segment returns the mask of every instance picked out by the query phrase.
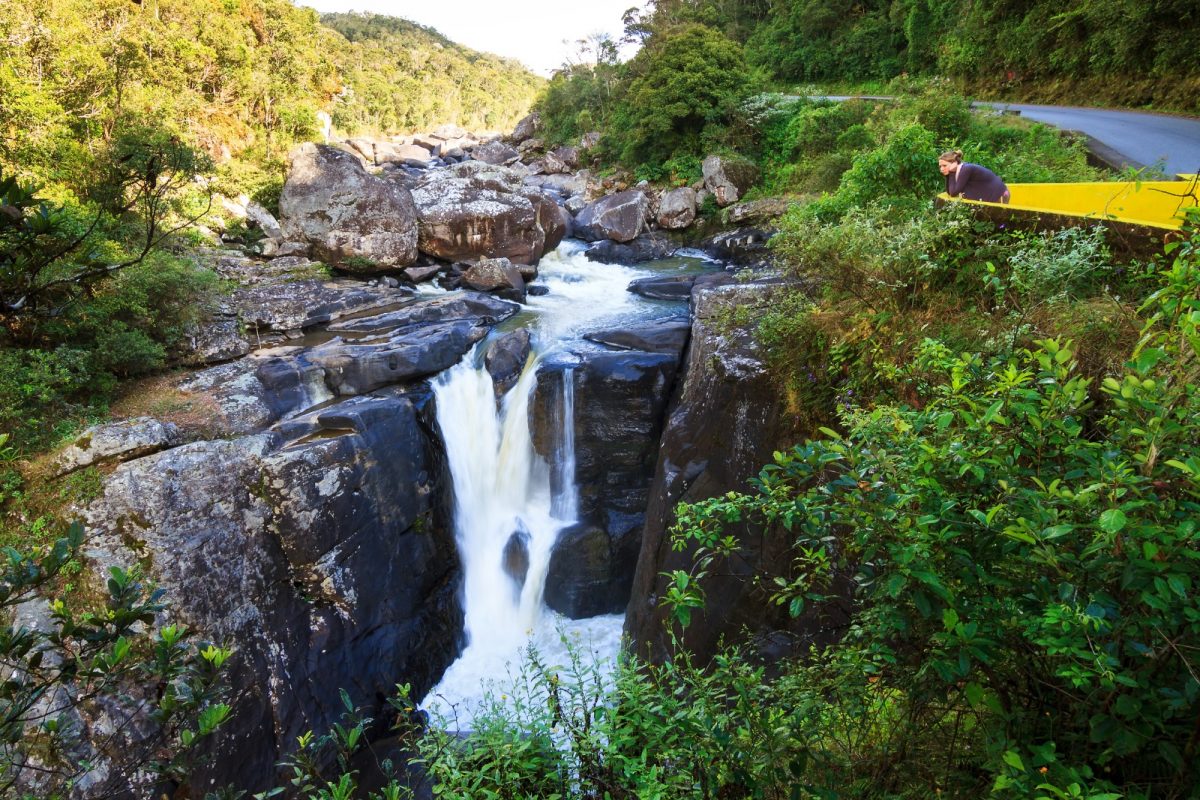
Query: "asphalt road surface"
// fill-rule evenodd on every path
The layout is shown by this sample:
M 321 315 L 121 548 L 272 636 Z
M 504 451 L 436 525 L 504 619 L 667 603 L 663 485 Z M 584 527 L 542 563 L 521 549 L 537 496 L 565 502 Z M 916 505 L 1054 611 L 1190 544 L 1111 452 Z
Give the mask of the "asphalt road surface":
M 1107 148 L 1106 161 L 1122 162 L 1135 167 L 1158 167 L 1169 176 L 1200 173 L 1200 118 L 1132 111 L 980 101 L 973 105 L 1020 112 L 1021 116 L 1065 130 L 1080 131 Z M 832 100 L 851 99 L 846 96 L 827 96 Z M 891 99 L 883 96 L 869 96 L 865 99 Z
M 997 109 L 1020 111 L 1021 116 L 1062 129 L 1082 132 L 1110 148 L 1135 166 L 1160 166 L 1169 175 L 1200 172 L 1200 119 L 1195 118 L 1143 112 L 1037 105 L 978 102 Z

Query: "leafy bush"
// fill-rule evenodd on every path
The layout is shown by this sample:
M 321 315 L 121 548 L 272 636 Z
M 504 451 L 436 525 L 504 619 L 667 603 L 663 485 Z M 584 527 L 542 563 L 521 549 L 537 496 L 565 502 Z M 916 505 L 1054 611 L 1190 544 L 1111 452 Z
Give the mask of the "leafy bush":
M 1110 267 L 1110 255 L 1107 249 L 1103 227 L 1097 226 L 1090 229 L 1068 228 L 1029 238 L 1027 243 L 1010 255 L 1008 260 L 1012 289 L 1028 298 L 1052 303 L 1077 295 L 1089 285 L 1104 277 L 1104 270 Z
M 692 24 L 671 31 L 644 47 L 630 64 L 631 80 L 615 110 L 609 137 L 622 160 L 627 164 L 660 163 L 671 157 L 687 154 L 704 156 L 704 149 L 720 139 L 721 126 L 734 118 L 742 100 L 750 93 L 745 65 L 739 48 L 719 32 L 705 26 Z
M 1018 356 L 987 360 L 928 341 L 910 368 L 924 383 L 921 409 L 884 405 L 845 414 L 846 431 L 778 454 L 757 480 L 756 490 L 680 508 L 678 537 L 701 549 L 696 575 L 718 570 L 739 546 L 722 535 L 725 523 L 750 520 L 793 541 L 794 562 L 763 579 L 775 588 L 774 600 L 798 614 L 821 615 L 822 604 L 849 579 L 857 611 L 844 639 L 821 654 L 826 676 L 810 671 L 803 684 L 830 716 L 839 713 L 834 701 L 849 687 L 876 699 L 861 727 L 903 728 L 905 748 L 891 752 L 886 773 L 873 771 L 878 751 L 870 740 L 842 754 L 832 752 L 840 785 L 925 797 L 932 784 L 955 796 L 1120 796 L 1190 797 L 1200 790 L 1200 776 L 1188 754 L 1200 703 L 1195 664 L 1200 656 L 1200 608 L 1194 588 L 1200 580 L 1196 520 L 1200 507 L 1200 426 L 1200 252 L 1189 242 L 1176 248 L 1159 290 L 1146 303 L 1147 329 L 1123 376 L 1103 380 L 1104 407 L 1094 408 L 1088 380 L 1077 374 L 1069 344 L 1048 339 Z M 672 598 L 682 610 L 696 605 L 703 584 L 691 581 L 689 594 Z M 937 775 L 926 774 L 922 760 L 935 754 L 942 767 Z
M 62 798 L 87 775 L 94 797 L 148 793 L 157 782 L 183 781 L 194 764 L 196 745 L 214 733 L 227 718 L 231 708 L 220 701 L 225 690 L 222 671 L 231 651 L 196 640 L 181 625 L 153 625 L 164 608 L 162 591 L 148 589 L 135 573 L 115 567 L 110 570 L 100 607 L 86 612 L 71 607 L 63 598 L 46 598 L 83 545 L 83 527 L 74 523 L 68 535 L 40 554 L 7 549 L 0 577 L 0 605 L 9 620 L 0 632 L 0 657 L 19 679 L 5 680 L 0 691 L 0 795 Z M 44 602 L 49 616 L 44 625 L 27 626 L 12 617 L 19 606 L 26 612 Z M 117 724 L 89 724 L 89 719 L 103 715 Z
M 186 260 L 157 252 L 138 265 L 127 268 L 97 287 L 96 293 L 68 315 L 43 321 L 35 330 L 34 346 L 0 346 L 0 428 L 9 432 L 20 446 L 36 448 L 51 443 L 52 421 L 77 416 L 106 403 L 121 378 L 136 377 L 163 368 L 173 350 L 181 345 L 188 333 L 200 321 L 221 287 L 215 274 Z

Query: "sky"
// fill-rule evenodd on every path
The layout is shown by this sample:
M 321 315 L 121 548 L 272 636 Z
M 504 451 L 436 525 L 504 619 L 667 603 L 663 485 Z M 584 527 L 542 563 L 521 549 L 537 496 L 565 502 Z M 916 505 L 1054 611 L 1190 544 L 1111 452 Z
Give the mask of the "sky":
M 364 11 L 400 17 L 434 28 L 449 39 L 470 48 L 519 60 L 535 72 L 547 76 L 578 51 L 574 42 L 601 31 L 619 39 L 623 29 L 621 17 L 628 8 L 643 5 L 642 0 L 515 0 L 508 2 L 493 0 L 296 0 L 297 4 L 311 7 L 322 12 Z

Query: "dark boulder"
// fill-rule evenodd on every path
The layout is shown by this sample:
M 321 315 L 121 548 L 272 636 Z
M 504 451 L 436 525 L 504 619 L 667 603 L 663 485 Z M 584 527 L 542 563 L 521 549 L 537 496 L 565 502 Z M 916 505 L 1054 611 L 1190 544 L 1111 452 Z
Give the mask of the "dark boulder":
M 232 784 L 252 792 L 273 786 L 277 762 L 306 730 L 327 730 L 344 714 L 341 689 L 369 715 L 379 717 L 398 679 L 411 683 L 417 696 L 429 690 L 455 656 L 462 622 L 457 600 L 457 561 L 452 536 L 433 506 L 433 448 L 410 403 L 398 398 L 362 398 L 293 422 L 297 430 L 313 429 L 318 435 L 293 440 L 276 433 L 188 444 L 123 464 L 105 478 L 101 496 L 86 508 L 88 560 L 102 581 L 109 566 L 140 564 L 172 600 L 169 617 L 235 649 L 228 667 L 233 712 L 193 779 L 196 786 Z
M 502 552 L 502 569 L 514 583 L 515 593 L 518 597 L 525 582 L 530 564 L 529 546 L 531 538 L 528 530 L 521 527 L 510 535 Z
M 336 395 L 343 396 L 363 394 L 382 387 L 432 375 L 454 365 L 478 341 L 486 335 L 488 328 L 478 326 L 467 319 L 409 327 L 385 337 L 350 340 L 335 339 L 310 349 L 307 354 L 308 360 L 324 369 L 327 382 Z
M 514 303 L 476 292 L 464 292 L 458 295 L 412 302 L 399 309 L 369 317 L 355 319 L 333 324 L 327 330 L 336 333 L 362 334 L 394 332 L 420 325 L 466 320 L 477 326 L 489 326 L 494 325 L 518 313 L 521 308 Z
M 506 334 L 492 342 L 485 356 L 485 367 L 492 378 L 497 399 L 504 396 L 518 381 L 528 360 L 531 348 L 530 335 L 527 329 L 523 328 Z
M 600 241 L 587 250 L 585 254 L 588 260 L 604 263 L 630 265 L 669 257 L 677 251 L 678 245 L 665 234 L 658 232 L 641 234 L 631 241 L 624 243 L 608 240 Z
M 622 612 L 627 604 L 637 557 L 640 534 L 638 517 L 618 531 L 610 532 L 590 523 L 575 524 L 560 532 L 551 555 L 544 592 L 545 603 L 552 609 L 569 618 L 577 619 Z
M 584 338 L 591 341 L 621 350 L 631 350 L 655 353 L 681 354 L 690 333 L 691 325 L 688 319 L 682 318 L 669 318 L 635 326 L 601 330 L 585 333 Z
M 687 300 L 690 296 L 697 276 L 693 275 L 685 276 L 654 277 L 635 280 L 629 284 L 628 291 L 648 299 L 665 300 Z

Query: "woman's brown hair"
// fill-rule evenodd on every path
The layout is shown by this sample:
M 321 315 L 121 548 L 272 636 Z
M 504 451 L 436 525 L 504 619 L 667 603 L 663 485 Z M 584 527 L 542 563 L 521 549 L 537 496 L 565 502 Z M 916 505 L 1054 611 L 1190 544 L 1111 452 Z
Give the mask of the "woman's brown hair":
M 954 163 L 961 163 L 963 159 L 963 152 L 960 150 L 952 150 L 942 153 L 937 160 Z

